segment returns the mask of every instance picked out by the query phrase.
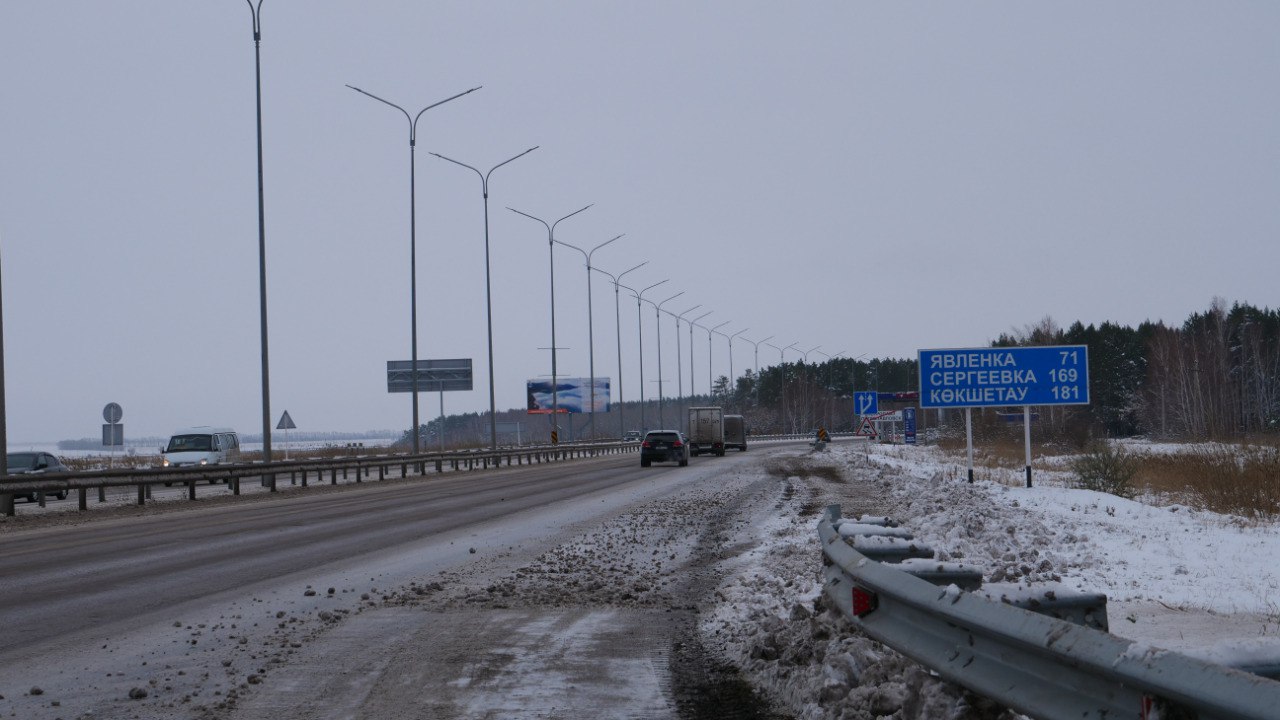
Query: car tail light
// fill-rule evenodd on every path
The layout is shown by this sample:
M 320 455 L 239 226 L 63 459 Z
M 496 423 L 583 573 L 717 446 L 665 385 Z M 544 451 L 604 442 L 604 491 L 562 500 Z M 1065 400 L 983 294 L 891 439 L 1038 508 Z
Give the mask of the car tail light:
M 683 443 L 677 440 L 673 443 L 673 447 L 683 447 Z
M 875 593 L 855 585 L 852 588 L 852 610 L 855 617 L 863 617 L 875 610 L 878 606 L 878 598 Z
M 642 447 L 646 448 L 650 448 L 651 446 L 650 442 L 646 440 L 642 442 Z

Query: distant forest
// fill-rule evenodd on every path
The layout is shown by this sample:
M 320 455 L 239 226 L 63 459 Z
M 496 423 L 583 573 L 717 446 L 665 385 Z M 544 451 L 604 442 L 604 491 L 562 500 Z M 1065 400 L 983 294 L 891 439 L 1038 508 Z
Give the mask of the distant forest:
M 1088 345 L 1091 405 L 1054 407 L 1043 413 L 1036 433 L 1084 442 L 1093 437 L 1126 437 L 1140 435 L 1169 440 L 1236 440 L 1280 431 L 1280 311 L 1214 300 L 1206 311 L 1193 314 L 1179 326 L 1147 321 L 1134 328 L 1109 322 L 1087 326 L 1078 321 L 1063 329 L 1051 318 L 1000 335 L 992 347 L 1079 344 Z M 714 403 L 746 416 L 753 433 L 808 432 L 819 425 L 838 432 L 853 429 L 852 393 L 857 390 L 892 392 L 919 390 L 916 359 L 863 359 L 829 358 L 820 363 L 789 362 L 743 373 L 731 389 L 728 377 L 720 376 L 709 394 L 658 401 L 614 403 L 613 412 L 596 415 L 597 436 L 616 437 L 625 429 L 681 426 L 685 407 Z M 444 427 L 446 445 L 484 445 L 489 439 L 488 413 L 447 416 Z M 546 441 L 551 426 L 547 417 L 526 415 L 522 410 L 499 411 L 499 423 L 520 423 L 524 441 Z M 585 438 L 589 431 L 587 415 L 560 418 L 561 439 Z M 430 449 L 439 441 L 439 419 L 421 426 L 423 444 Z M 515 441 L 505 432 L 501 442 Z M 401 442 L 411 439 L 406 430 Z

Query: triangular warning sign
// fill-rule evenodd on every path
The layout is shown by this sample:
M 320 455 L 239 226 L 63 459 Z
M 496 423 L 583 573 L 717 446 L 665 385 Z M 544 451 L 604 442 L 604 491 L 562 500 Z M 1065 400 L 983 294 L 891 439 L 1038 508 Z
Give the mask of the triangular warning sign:
M 870 418 L 863 418 L 861 425 L 856 434 L 860 436 L 874 437 L 876 435 Z
M 277 429 L 296 429 L 296 425 L 294 423 L 287 410 L 283 414 L 276 428 Z

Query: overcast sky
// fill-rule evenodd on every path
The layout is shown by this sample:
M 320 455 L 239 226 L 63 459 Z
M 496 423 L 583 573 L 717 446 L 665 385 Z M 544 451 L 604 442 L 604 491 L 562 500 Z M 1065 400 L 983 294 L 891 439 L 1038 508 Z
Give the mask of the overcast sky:
M 409 128 L 404 115 L 345 87 L 349 83 L 416 111 L 476 85 L 483 89 L 426 112 L 418 124 L 417 215 L 419 358 L 473 358 L 476 390 L 446 395 L 446 411 L 487 410 L 482 194 L 478 176 L 428 155 L 431 150 L 486 169 L 536 144 L 541 148 L 493 173 L 490 210 L 498 407 L 524 407 L 526 380 L 551 373 L 547 230 L 507 206 L 550 220 L 595 203 L 557 228 L 556 239 L 589 248 L 625 232 L 593 260 L 614 274 L 648 260 L 625 279 L 639 288 L 669 278 L 648 295 L 678 313 L 699 303 L 724 330 L 851 357 L 913 357 L 919 348 L 975 346 L 1049 316 L 1059 323 L 1181 321 L 1216 297 L 1274 307 L 1280 223 L 1280 4 L 1265 2 L 501 2 L 265 0 L 261 22 L 272 425 L 287 409 L 301 430 L 401 429 L 411 425 L 410 398 L 386 392 L 386 362 L 410 357 Z M 99 435 L 103 404 L 120 402 L 127 436 L 160 435 L 188 424 L 232 425 L 244 433 L 261 432 L 257 198 L 252 20 L 245 0 L 0 3 L 0 62 L 4 75 L 0 135 L 0 217 L 8 429 L 12 443 Z M 555 276 L 559 376 L 588 376 L 587 290 L 582 256 L 557 246 Z M 613 287 L 594 284 L 596 376 L 618 375 Z M 636 302 L 623 291 L 623 397 L 638 398 Z M 658 392 L 654 308 L 643 307 L 646 397 Z M 676 393 L 675 324 L 664 315 L 662 345 L 668 393 Z M 696 390 L 707 391 L 707 333 L 695 330 Z M 727 342 L 714 338 L 714 375 L 729 374 Z M 735 342 L 735 372 L 755 364 L 750 344 Z M 688 330 L 682 325 L 682 386 L 689 390 Z M 436 414 L 436 396 L 422 397 L 423 421 Z M 778 362 L 778 351 L 760 346 L 761 366 Z

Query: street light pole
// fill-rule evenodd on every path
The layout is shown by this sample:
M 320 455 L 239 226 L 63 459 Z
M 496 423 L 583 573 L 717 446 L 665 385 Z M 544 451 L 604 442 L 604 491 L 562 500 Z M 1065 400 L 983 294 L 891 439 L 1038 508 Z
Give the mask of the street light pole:
M 753 344 L 754 348 L 755 380 L 755 405 L 759 406 L 759 391 L 761 383 L 758 354 L 759 345 L 766 342 L 775 336 L 769 336 L 759 341 L 754 341 L 744 338 L 749 343 Z
M 661 308 L 663 304 L 683 295 L 685 291 L 682 291 L 660 302 L 654 304 L 655 310 L 655 319 L 657 343 L 658 386 L 659 388 L 659 425 L 665 428 L 665 416 L 661 353 L 661 319 L 660 321 Z M 676 363 L 679 364 L 679 356 Z
M 615 290 L 615 322 L 617 346 L 618 378 L 619 437 L 622 438 L 625 431 L 623 389 L 623 375 L 620 320 L 620 308 L 619 291 L 621 278 L 627 274 L 647 264 L 647 260 L 621 273 L 616 276 L 599 268 L 591 268 L 608 276 L 611 280 Z
M 260 52 L 261 24 L 260 20 L 262 0 L 255 6 L 252 0 L 247 0 L 252 17 L 255 52 L 255 75 L 257 154 L 259 255 L 261 378 L 262 400 L 263 456 L 264 465 L 272 462 L 271 443 L 271 425 L 270 410 L 267 294 L 265 248 L 265 215 L 263 153 L 261 74 Z M 268 475 L 267 479 L 271 492 L 276 492 L 274 475 Z
M 626 287 L 636 297 L 637 303 L 638 356 L 639 360 L 640 386 L 641 432 L 646 431 L 644 387 L 643 362 L 643 341 L 641 307 L 641 303 L 644 293 L 667 282 L 668 278 L 638 291 L 632 288 Z
M 677 315 L 673 313 L 667 312 L 676 320 L 675 325 L 676 329 L 677 347 L 678 394 L 678 398 L 683 398 L 682 365 L 682 354 L 679 327 L 680 322 L 686 314 L 701 307 L 701 303 L 692 307 Z
M 799 341 L 782 348 L 770 343 L 764 343 L 779 351 L 780 355 L 780 401 L 782 405 L 783 430 L 783 434 L 786 434 L 787 427 L 786 416 L 787 412 L 786 401 L 786 380 L 785 357 L 785 351 L 795 348 Z
M 727 320 L 717 325 L 708 329 L 708 372 L 709 382 L 708 380 L 709 395 L 713 396 L 714 388 L 712 365 L 713 350 L 712 349 L 712 334 L 717 332 L 719 328 L 731 322 Z
M 728 337 L 728 346 L 730 366 L 730 373 L 729 377 L 730 383 L 730 393 L 737 395 L 734 391 L 736 387 L 736 383 L 733 362 L 733 349 L 732 344 L 734 339 L 743 333 L 747 332 L 751 328 L 745 328 Z
M 555 332 L 554 256 L 554 229 L 560 222 L 586 210 L 594 204 L 590 204 L 561 218 L 550 224 L 539 218 L 512 208 L 508 207 L 511 211 L 534 220 L 544 225 L 548 233 L 550 277 L 551 343 L 552 395 L 553 403 L 552 418 L 552 444 L 558 443 L 558 388 L 557 365 L 557 350 Z
M 402 107 L 362 89 L 348 84 L 347 86 L 353 90 L 392 107 L 404 114 L 409 125 L 410 173 L 410 221 L 411 336 L 412 398 L 413 431 L 412 451 L 415 456 L 420 453 L 419 397 L 417 323 L 416 282 L 416 168 L 415 155 L 417 122 L 426 111 L 480 89 L 479 86 L 424 107 L 414 117 Z
M 488 364 L 490 413 L 491 449 L 497 450 L 496 413 L 492 317 L 490 266 L 489 210 L 489 178 L 495 170 L 539 148 L 535 146 L 494 166 L 486 173 L 472 166 L 434 152 L 429 153 L 442 159 L 473 171 L 480 177 L 482 184 L 484 219 L 485 265 L 486 310 L 487 316 Z
M 695 326 L 705 328 L 704 326 L 696 324 L 701 320 L 713 313 L 713 311 L 708 311 L 689 322 L 690 346 L 690 374 L 691 380 L 690 395 L 691 399 L 696 396 L 695 383 L 694 356 L 694 336 L 693 329 Z
M 555 242 L 578 251 L 583 255 L 586 263 L 587 279 L 589 346 L 590 400 L 589 418 L 591 438 L 594 442 L 596 434 L 594 418 L 596 405 L 595 394 L 594 355 L 591 274 L 591 258 L 596 250 L 600 249 L 621 238 L 625 234 L 620 234 L 596 246 L 588 252 L 576 246 L 557 240 Z

